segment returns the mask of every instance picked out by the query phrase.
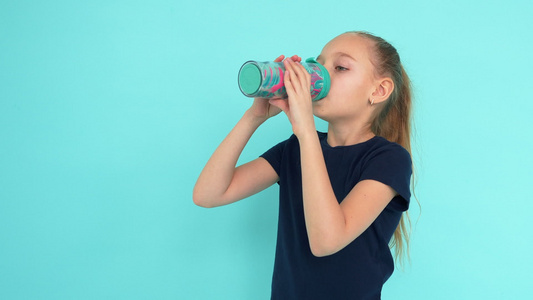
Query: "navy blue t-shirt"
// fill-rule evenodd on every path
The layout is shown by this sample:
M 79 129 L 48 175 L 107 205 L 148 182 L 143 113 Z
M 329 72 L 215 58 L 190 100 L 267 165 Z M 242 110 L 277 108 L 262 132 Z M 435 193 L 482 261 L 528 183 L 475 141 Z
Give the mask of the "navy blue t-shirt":
M 298 140 L 294 135 L 270 149 L 262 155 L 272 166 L 279 176 L 280 198 L 277 243 L 272 285 L 271 299 L 380 299 L 382 286 L 391 275 L 394 268 L 393 260 L 388 244 L 399 222 L 402 212 L 408 209 L 410 196 L 411 158 L 406 149 L 379 136 L 355 145 L 332 147 L 327 144 L 327 134 L 318 132 L 325 161 L 330 179 L 335 195 L 340 203 L 358 182 L 367 179 L 379 181 L 391 187 L 398 193 L 366 231 L 337 253 L 323 257 L 316 257 L 311 253 L 305 224 L 303 207 L 300 150 Z

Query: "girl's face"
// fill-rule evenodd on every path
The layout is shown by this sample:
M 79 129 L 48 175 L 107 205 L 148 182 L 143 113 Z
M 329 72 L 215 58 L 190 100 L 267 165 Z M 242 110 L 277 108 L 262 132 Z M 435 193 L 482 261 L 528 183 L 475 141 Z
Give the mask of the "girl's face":
M 370 113 L 370 100 L 375 89 L 376 81 L 374 75 L 374 67 L 370 60 L 371 41 L 355 34 L 347 33 L 339 36 L 330 41 L 323 49 L 321 53 L 317 58 L 318 62 L 325 66 L 330 74 L 331 84 L 330 90 L 327 96 L 321 100 L 313 102 L 313 109 L 316 116 L 329 122 L 345 119 L 353 120 L 355 118 L 359 118 Z

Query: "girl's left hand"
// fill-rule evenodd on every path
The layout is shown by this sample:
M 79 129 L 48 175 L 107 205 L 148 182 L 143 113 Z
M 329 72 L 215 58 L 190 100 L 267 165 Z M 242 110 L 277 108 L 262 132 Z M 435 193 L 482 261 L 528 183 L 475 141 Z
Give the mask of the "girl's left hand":
M 284 74 L 284 84 L 288 95 L 288 99 L 271 99 L 270 102 L 273 105 L 278 107 L 285 112 L 291 122 L 294 134 L 298 137 L 302 134 L 310 131 L 314 133 L 316 132 L 314 121 L 312 103 L 310 91 L 311 83 L 311 76 L 303 66 L 298 62 L 302 60 L 298 56 L 296 63 L 293 55 L 293 57 L 284 60 L 284 65 L 286 70 Z

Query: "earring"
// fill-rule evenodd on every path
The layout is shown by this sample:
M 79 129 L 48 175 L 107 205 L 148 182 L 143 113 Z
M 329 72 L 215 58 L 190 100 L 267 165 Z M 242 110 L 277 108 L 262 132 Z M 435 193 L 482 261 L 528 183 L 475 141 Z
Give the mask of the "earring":
M 370 103 L 371 105 L 371 107 L 374 103 L 374 99 L 371 99 Z

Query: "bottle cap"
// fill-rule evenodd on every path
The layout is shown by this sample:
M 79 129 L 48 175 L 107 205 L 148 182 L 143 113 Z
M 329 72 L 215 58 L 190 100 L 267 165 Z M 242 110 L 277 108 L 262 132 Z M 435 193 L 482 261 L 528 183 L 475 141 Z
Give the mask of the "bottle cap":
M 241 92 L 247 96 L 253 96 L 260 88 L 262 83 L 262 79 L 260 67 L 257 65 L 255 61 L 247 61 L 241 66 L 238 76 L 238 82 Z
M 330 78 L 329 73 L 325 67 L 321 64 L 317 62 L 315 58 L 309 58 L 305 61 L 308 63 L 313 63 L 317 65 L 320 69 L 323 76 L 323 86 L 320 92 L 314 100 L 319 100 L 327 96 L 328 92 L 329 93 L 331 81 Z

